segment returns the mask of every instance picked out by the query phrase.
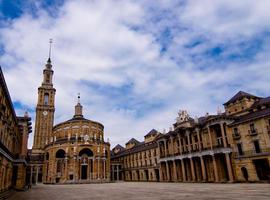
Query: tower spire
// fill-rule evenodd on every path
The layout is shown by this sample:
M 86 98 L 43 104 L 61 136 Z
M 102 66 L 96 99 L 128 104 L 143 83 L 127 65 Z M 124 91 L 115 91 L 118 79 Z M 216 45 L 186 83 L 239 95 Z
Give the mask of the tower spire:
M 50 63 L 51 61 L 51 48 L 53 40 L 54 39 L 49 39 L 49 54 L 48 61 L 46 61 Z
M 83 108 L 81 104 L 80 103 L 80 93 L 78 93 L 78 101 L 76 106 L 75 107 L 75 113 L 74 118 L 78 118 L 83 117 L 82 110 Z

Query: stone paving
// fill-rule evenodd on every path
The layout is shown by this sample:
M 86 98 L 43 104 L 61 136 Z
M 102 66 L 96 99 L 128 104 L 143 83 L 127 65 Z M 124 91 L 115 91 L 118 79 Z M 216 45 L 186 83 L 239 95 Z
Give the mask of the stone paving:
M 197 183 L 157 183 L 135 182 L 120 182 L 116 183 L 94 184 L 55 185 L 43 185 L 33 186 L 31 190 L 24 192 L 17 192 L 9 199 L 14 200 L 88 200 L 92 199 L 94 200 L 105 199 L 114 200 L 127 199 L 166 200 L 196 200 L 203 199 L 207 200 L 212 199 L 218 200 L 225 199 L 231 199 L 238 200 L 242 199 L 249 200 L 259 200 L 270 199 L 270 184 L 209 184 L 205 183 L 201 184 Z

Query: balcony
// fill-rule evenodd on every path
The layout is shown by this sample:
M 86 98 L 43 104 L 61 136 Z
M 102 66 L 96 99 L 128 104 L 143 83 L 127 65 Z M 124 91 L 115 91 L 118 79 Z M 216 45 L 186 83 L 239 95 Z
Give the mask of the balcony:
M 236 132 L 232 134 L 234 140 L 237 140 L 241 138 L 241 134 L 240 136 L 239 132 Z
M 248 130 L 248 135 L 251 136 L 255 136 L 259 133 L 257 133 L 257 129 L 251 129 L 253 130 Z

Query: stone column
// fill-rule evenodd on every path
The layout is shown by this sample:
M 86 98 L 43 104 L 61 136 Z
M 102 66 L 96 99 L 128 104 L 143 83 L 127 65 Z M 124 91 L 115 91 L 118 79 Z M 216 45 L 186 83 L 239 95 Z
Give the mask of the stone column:
M 31 168 L 30 179 L 30 185 L 34 184 L 33 183 L 32 179 L 33 181 L 33 166 L 31 164 Z
M 98 162 L 97 160 L 98 164 L 97 162 L 97 169 L 98 167 L 97 172 L 97 178 L 99 181 L 100 178 L 99 174 L 100 168 L 99 170 L 100 162 L 100 157 L 98 157 Z
M 213 145 L 211 133 L 210 128 L 211 127 L 207 126 L 209 138 L 210 142 L 210 146 L 211 150 L 213 149 Z
M 104 179 L 106 179 L 106 159 L 104 157 L 103 164 L 103 169 Z
M 180 135 L 178 135 L 179 144 L 179 148 L 180 150 L 179 151 L 181 156 L 182 154 L 182 147 Z
M 162 168 L 162 163 L 160 161 L 159 173 L 159 177 L 160 181 L 163 181 Z M 157 178 L 157 177 L 156 176 L 156 178 Z
M 87 180 L 91 179 L 90 178 L 90 170 L 91 172 L 90 165 L 90 160 L 88 156 L 87 158 L 87 162 L 88 166 L 87 171 Z
M 175 151 L 173 139 L 173 137 L 170 137 L 171 143 L 171 147 L 172 155 L 174 155 Z
M 223 144 L 226 149 L 227 145 L 225 134 L 223 123 L 220 123 L 220 125 L 222 136 Z
M 168 161 L 166 161 L 166 171 L 167 181 L 170 181 L 170 177 L 169 166 Z
M 68 159 L 66 156 L 65 161 L 65 180 L 68 180 Z
M 191 172 L 192 177 L 192 181 L 196 182 L 194 181 L 196 181 L 195 172 L 194 166 L 194 162 L 191 156 L 190 158 Z
M 119 165 L 117 163 L 117 181 L 119 181 Z
M 198 140 L 199 146 L 198 144 L 199 148 L 199 151 L 203 150 L 202 149 L 202 147 L 200 137 L 200 132 L 198 128 L 196 128 L 196 129 Z
M 95 167 L 95 157 L 93 157 L 92 162 L 92 179 L 93 179 L 97 178 L 95 176 L 95 169 L 94 171 Z
M 73 173 L 73 181 L 75 182 L 77 179 L 76 164 L 76 159 L 75 155 L 73 159 L 74 160 L 74 164 L 73 168 L 74 166 Z
M 205 165 L 203 157 L 204 156 L 200 156 L 200 160 L 202 172 L 202 175 L 203 181 L 206 181 L 206 172 Z
M 190 137 L 190 133 L 187 129 L 186 131 L 186 135 L 188 139 L 188 151 L 191 152 L 191 146 Z
M 174 177 L 174 181 L 177 181 L 177 175 L 176 166 L 176 162 L 177 161 L 173 160 L 173 169 Z
M 180 160 L 181 164 L 182 174 L 182 181 L 185 182 L 186 182 L 186 176 L 184 163 L 184 159 Z
M 38 176 L 39 170 L 39 166 L 37 164 L 36 169 L 36 185 L 38 182 Z
M 169 156 L 168 155 L 167 142 L 165 138 L 164 140 L 164 145 L 165 153 L 165 157 Z
M 217 167 L 216 160 L 214 155 L 212 155 L 213 165 L 214 168 L 215 182 L 219 182 L 219 179 Z
M 229 182 L 233 182 L 234 181 L 232 169 L 231 162 L 230 158 L 229 153 L 225 153 L 227 167 L 229 178 Z
M 114 181 L 114 166 L 116 165 L 112 165 L 112 181 Z

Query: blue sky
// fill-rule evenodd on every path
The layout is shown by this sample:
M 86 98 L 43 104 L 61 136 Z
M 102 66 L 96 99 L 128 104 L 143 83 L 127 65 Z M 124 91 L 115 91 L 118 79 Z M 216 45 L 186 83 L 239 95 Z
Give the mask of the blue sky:
M 169 128 L 175 121 L 179 109 L 186 109 L 191 116 L 201 116 L 208 112 L 214 114 L 220 106 L 241 89 L 259 96 L 269 96 L 270 68 L 269 46 L 270 42 L 270 15 L 268 11 L 270 4 L 268 0 L 255 1 L 251 0 L 207 0 L 203 1 L 189 0 L 157 0 L 155 4 L 144 0 L 133 1 L 125 0 L 100 0 L 18 1 L 0 0 L 0 61 L 18 116 L 28 109 L 34 123 L 35 115 L 34 111 L 37 99 L 37 90 L 42 80 L 42 71 L 48 56 L 48 40 L 53 37 L 52 62 L 55 73 L 53 81 L 56 89 L 56 103 L 55 124 L 72 117 L 77 93 L 81 92 L 81 100 L 84 106 L 85 117 L 102 122 L 105 126 L 105 138 L 109 137 L 113 146 L 118 143 L 123 144 L 132 137 L 142 140 L 144 135 L 153 128 L 162 131 Z M 28 146 L 32 146 L 32 135 Z

